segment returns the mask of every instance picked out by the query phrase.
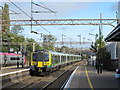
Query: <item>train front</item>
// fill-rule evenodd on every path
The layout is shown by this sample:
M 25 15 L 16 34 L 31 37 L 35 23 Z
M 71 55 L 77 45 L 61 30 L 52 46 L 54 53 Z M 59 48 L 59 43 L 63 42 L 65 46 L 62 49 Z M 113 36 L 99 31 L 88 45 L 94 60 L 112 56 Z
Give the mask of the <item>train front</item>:
M 49 71 L 47 67 L 49 64 L 49 55 L 48 51 L 43 50 L 39 50 L 34 52 L 33 51 L 32 57 L 30 58 L 32 58 L 31 62 L 30 75 L 33 75 L 31 76 L 36 75 L 44 75 Z

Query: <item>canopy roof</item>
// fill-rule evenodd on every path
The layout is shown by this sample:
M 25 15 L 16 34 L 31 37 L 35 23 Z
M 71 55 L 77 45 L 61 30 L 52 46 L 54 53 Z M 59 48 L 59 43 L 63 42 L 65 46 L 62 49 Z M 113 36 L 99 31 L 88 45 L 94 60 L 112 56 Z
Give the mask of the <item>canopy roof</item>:
M 120 41 L 120 24 L 119 24 L 113 29 L 114 30 L 110 32 L 105 39 L 106 42 L 114 42 L 118 41 L 116 42 Z

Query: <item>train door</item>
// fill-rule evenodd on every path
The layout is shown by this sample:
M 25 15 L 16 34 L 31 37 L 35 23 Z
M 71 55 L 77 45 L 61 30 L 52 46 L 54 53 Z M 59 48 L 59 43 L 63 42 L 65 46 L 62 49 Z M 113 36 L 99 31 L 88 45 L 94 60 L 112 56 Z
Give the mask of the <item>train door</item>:
M 37 66 L 38 67 L 44 67 L 44 51 L 39 51 L 41 52 L 37 52 L 36 54 Z
M 45 52 L 44 57 L 44 64 L 45 66 L 49 66 L 50 65 L 49 56 L 48 52 Z

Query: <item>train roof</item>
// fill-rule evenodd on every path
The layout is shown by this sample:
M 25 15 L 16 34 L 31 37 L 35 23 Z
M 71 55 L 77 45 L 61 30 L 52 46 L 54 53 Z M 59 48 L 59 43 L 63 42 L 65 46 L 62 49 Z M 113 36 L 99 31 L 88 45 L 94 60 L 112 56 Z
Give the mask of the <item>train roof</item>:
M 80 56 L 80 55 L 68 54 L 63 53 L 59 52 L 48 51 L 51 53 L 57 55 L 69 55 L 74 56 L 72 55 L 76 56 Z
M 10 53 L 6 53 L 0 52 L 0 55 L 7 55 L 12 56 L 10 55 L 15 56 L 20 56 L 22 54 Z

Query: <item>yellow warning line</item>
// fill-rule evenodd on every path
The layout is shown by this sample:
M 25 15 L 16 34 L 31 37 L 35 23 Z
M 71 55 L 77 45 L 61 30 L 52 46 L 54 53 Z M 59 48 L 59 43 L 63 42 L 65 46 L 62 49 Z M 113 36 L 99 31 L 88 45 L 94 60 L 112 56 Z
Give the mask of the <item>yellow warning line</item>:
M 90 80 L 87 69 L 85 66 L 85 70 L 88 82 L 91 89 L 91 90 L 95 90 L 93 88 L 93 86 Z
M 87 71 L 88 72 L 92 73 L 96 73 L 93 71 Z M 81 71 L 82 72 L 86 72 L 86 71 Z

